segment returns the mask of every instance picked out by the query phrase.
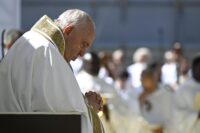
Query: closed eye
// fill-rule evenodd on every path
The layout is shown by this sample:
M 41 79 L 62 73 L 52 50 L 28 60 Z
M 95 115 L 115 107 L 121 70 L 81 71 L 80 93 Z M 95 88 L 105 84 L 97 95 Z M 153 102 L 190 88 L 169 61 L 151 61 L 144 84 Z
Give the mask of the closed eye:
M 86 42 L 83 42 L 82 45 L 83 48 L 88 48 L 89 46 L 90 45 Z

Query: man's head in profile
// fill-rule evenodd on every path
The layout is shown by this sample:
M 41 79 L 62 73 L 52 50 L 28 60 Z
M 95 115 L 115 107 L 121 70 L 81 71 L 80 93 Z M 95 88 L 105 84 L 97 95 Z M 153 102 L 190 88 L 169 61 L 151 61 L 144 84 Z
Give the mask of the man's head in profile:
M 65 48 L 64 57 L 67 62 L 71 61 L 69 60 L 74 60 L 79 56 L 83 56 L 85 52 L 92 44 L 95 38 L 95 27 L 94 23 L 89 15 L 83 11 L 76 9 L 71 9 L 73 10 L 68 10 L 62 13 L 55 21 L 58 26 L 62 29 L 64 35 L 65 41 Z

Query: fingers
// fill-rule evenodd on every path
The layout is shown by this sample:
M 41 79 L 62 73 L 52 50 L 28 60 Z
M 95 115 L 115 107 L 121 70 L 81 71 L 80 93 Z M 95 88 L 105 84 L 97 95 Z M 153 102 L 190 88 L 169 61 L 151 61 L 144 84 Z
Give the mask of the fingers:
M 92 107 L 99 111 L 101 111 L 103 108 L 103 101 L 101 95 L 95 92 L 90 91 L 86 93 L 85 94 L 85 95 L 89 101 L 89 104 L 92 106 L 94 106 Z
M 97 94 L 97 97 L 98 101 L 100 108 L 99 106 L 99 111 L 102 111 L 103 109 L 103 101 L 101 96 L 99 95 L 101 94 Z
M 93 94 L 95 92 L 90 91 L 88 92 L 87 93 L 86 91 L 85 96 L 89 96 Z
M 97 101 L 102 101 L 102 98 L 100 94 L 96 93 L 96 97 Z
M 103 111 L 103 104 L 99 107 L 99 111 Z
M 102 99 L 101 95 L 95 92 L 89 91 L 90 92 L 86 92 L 85 95 L 85 96 L 89 97 L 87 96 L 94 96 L 97 101 L 103 100 Z

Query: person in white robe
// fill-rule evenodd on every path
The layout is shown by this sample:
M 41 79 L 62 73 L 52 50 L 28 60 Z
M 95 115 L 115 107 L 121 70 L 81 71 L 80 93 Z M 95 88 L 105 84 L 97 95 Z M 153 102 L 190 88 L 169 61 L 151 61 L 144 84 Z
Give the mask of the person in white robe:
M 125 104 L 126 102 L 127 106 L 134 111 L 134 114 L 140 114 L 138 98 L 139 98 L 139 94 L 137 90 L 134 90 L 136 89 L 132 87 L 128 81 L 129 75 L 127 71 L 125 70 L 120 72 L 119 73 L 115 81 L 115 88 L 117 93 L 124 102 Z
M 151 132 L 151 130 L 150 126 L 147 121 L 144 120 L 141 115 L 138 101 L 139 95 L 138 91 L 133 88 L 132 87 L 128 81 L 129 75 L 127 71 L 126 70 L 122 70 L 117 76 L 115 82 L 115 88 L 117 92 L 117 96 L 112 100 L 113 102 L 113 116 L 115 116 L 116 117 L 114 123 L 118 129 L 117 131 L 120 133 L 122 132 L 131 133 L 146 133 Z
M 200 56 L 199 54 L 193 59 L 192 64 L 191 72 L 192 76 L 180 86 L 178 90 L 175 94 L 174 99 L 174 108 L 173 115 L 171 121 L 171 127 L 173 127 L 172 130 L 177 133 L 199 133 L 200 129 L 200 121 L 199 117 L 200 111 Z
M 141 78 L 142 85 L 144 90 L 139 99 L 140 103 L 141 111 L 142 116 L 152 125 L 157 126 L 157 129 L 155 130 L 159 130 L 163 132 L 167 130 L 171 116 L 172 110 L 172 102 L 173 92 L 169 85 L 165 85 L 159 84 L 157 78 L 155 78 L 155 73 L 154 69 L 150 68 L 146 68 L 142 73 Z
M 100 59 L 101 65 L 98 76 L 99 77 L 102 79 L 103 79 L 109 84 L 113 84 L 114 80 L 114 76 L 112 72 L 113 64 L 112 57 L 110 53 L 104 51 L 100 51 L 99 53 L 98 51 L 98 56 Z
M 45 15 L 32 27 L 30 31 L 26 32 L 22 37 L 18 39 L 0 64 L 0 112 L 37 112 L 68 113 L 76 113 L 81 114 L 81 129 L 82 133 L 96 133 L 96 130 L 103 132 L 103 129 L 95 129 L 96 125 L 92 125 L 95 121 L 91 115 L 93 116 L 94 112 L 87 105 L 92 99 L 95 106 L 89 104 L 89 106 L 101 108 L 101 98 L 95 93 L 90 93 L 84 98 L 81 92 L 70 66 L 68 62 L 71 60 L 75 60 L 78 56 L 82 56 L 87 48 L 91 47 L 93 41 L 95 37 L 95 27 L 93 21 L 87 13 L 78 9 L 64 11 L 54 22 L 49 17 Z
M 151 59 L 151 52 L 148 48 L 144 47 L 140 48 L 138 48 L 133 55 L 133 59 L 134 63 L 131 65 L 127 67 L 127 71 L 129 72 L 130 76 L 130 81 L 131 85 L 135 88 L 137 88 L 141 87 L 141 75 L 142 71 L 146 68 Z
M 161 70 L 161 82 L 164 84 L 170 85 L 174 90 L 176 90 L 178 85 L 178 72 L 177 65 L 175 59 L 175 54 L 171 51 L 167 51 L 164 56 L 165 60 L 165 62 L 162 67 Z
M 112 93 L 114 90 L 113 86 L 107 83 L 102 79 L 98 77 L 98 73 L 100 69 L 100 60 L 97 54 L 93 52 L 87 52 L 83 57 L 83 70 L 79 72 L 76 78 L 80 86 L 82 93 L 85 93 L 89 91 L 94 91 L 100 93 Z

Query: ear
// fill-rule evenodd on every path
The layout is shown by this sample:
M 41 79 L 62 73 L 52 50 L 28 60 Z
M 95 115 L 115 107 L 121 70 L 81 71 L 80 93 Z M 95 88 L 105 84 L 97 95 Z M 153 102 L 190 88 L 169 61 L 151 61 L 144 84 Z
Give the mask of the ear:
M 73 31 L 74 27 L 73 25 L 68 25 L 63 28 L 63 33 L 68 35 Z

